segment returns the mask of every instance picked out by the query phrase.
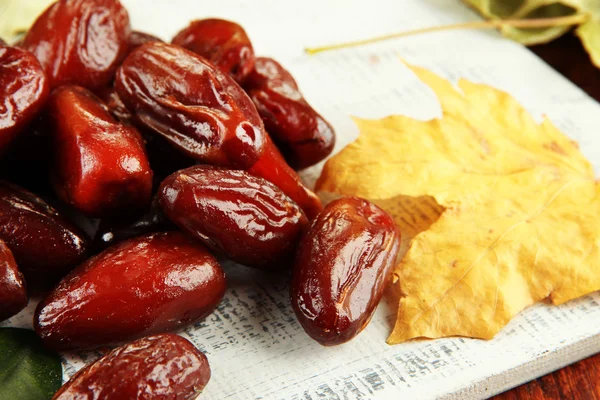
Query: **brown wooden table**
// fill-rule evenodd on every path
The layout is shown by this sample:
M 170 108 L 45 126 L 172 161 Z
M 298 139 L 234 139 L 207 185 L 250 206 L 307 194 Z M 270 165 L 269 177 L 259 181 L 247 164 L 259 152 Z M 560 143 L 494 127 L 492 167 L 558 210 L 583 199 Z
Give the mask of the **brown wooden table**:
M 496 396 L 493 400 L 555 400 L 559 399 L 578 400 L 600 400 L 600 353 L 594 356 Z M 570 34 L 556 41 L 545 45 L 532 47 L 533 51 L 560 72 L 600 102 L 600 71 L 591 64 L 578 39 Z

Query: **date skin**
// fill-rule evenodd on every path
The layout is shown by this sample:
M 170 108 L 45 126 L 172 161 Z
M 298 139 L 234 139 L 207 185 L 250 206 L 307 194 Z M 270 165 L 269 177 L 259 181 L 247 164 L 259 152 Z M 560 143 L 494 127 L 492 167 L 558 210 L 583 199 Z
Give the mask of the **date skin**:
M 25 280 L 22 274 L 19 270 L 11 251 L 1 239 L 0 241 L 0 321 L 5 320 L 15 315 L 23 309 L 28 303 L 28 298 Z
M 294 266 L 291 288 L 291 296 L 293 309 L 300 323 L 309 336 L 324 346 L 338 345 L 348 341 L 357 335 L 369 322 L 381 298 L 399 249 L 399 233 L 392 218 L 385 212 L 368 201 L 357 198 L 343 198 L 330 203 L 314 222 L 299 247 Z
M 0 44 L 0 155 L 6 150 L 8 146 L 27 126 L 41 109 L 49 95 L 49 85 L 39 62 L 34 55 L 25 50 Z
M 239 24 L 227 20 L 211 18 L 193 21 L 173 38 L 172 43 L 183 47 L 209 60 L 223 72 L 227 74 L 240 84 L 244 81 L 253 68 L 255 57 L 253 47 L 245 31 Z
M 59 279 L 85 258 L 89 240 L 82 231 L 71 223 L 61 214 L 43 200 L 32 193 L 4 181 L 0 181 L 0 240 L 4 240 L 7 245 L 11 250 L 18 265 L 30 285 L 33 282 L 43 285 Z
M 149 203 L 152 189 L 152 173 L 141 136 L 137 130 L 131 126 L 120 123 L 112 118 L 98 98 L 86 89 L 76 86 L 63 86 L 53 91 L 49 100 L 47 109 L 52 128 L 51 132 L 54 154 L 53 181 L 56 193 L 62 200 L 89 216 L 100 217 L 113 216 L 138 211 Z
M 130 29 L 128 13 L 118 0 L 59 0 L 46 9 L 36 20 L 23 39 L 21 46 L 35 55 L 41 64 L 52 88 L 67 84 L 75 84 L 92 89 L 104 87 L 113 79 L 115 71 L 127 52 Z
M 168 218 L 183 230 L 198 238 L 208 246 L 225 254 L 234 261 L 257 268 L 282 268 L 290 261 L 300 237 L 307 227 L 308 222 L 302 210 L 278 188 L 264 179 L 258 178 L 239 170 L 227 170 L 214 167 L 198 165 L 175 173 L 167 178 L 161 185 L 158 195 L 159 202 Z
M 136 121 L 163 137 L 182 152 L 204 163 L 239 169 L 246 169 L 255 163 L 263 153 L 266 134 L 262 122 L 252 102 L 242 89 L 229 77 L 203 58 L 181 47 L 164 43 L 152 42 L 143 45 L 132 52 L 118 70 L 115 85 L 118 95 L 133 115 Z
M 78 350 L 111 345 L 152 334 L 175 330 L 195 322 L 209 315 L 217 306 L 223 297 L 226 287 L 225 275 L 216 259 L 198 242 L 179 232 L 165 232 L 138 237 L 118 244 L 91 258 L 67 275 L 51 293 L 39 304 L 34 317 L 35 330 L 47 347 L 56 350 Z
M 244 87 L 255 105 L 265 125 L 267 132 L 271 135 L 290 166 L 296 169 L 303 169 L 311 166 L 325 159 L 332 151 L 335 144 L 335 134 L 331 125 L 308 104 L 300 92 L 296 82 L 290 73 L 272 58 L 257 58 L 253 69 L 244 83 Z
M 53 400 L 171 400 L 193 400 L 200 394 L 210 379 L 211 372 L 207 357 L 186 339 L 175 334 L 161 334 L 143 338 L 115 349 L 95 362 L 86 366 L 76 374 L 54 395 Z
M 287 163 L 269 136 L 267 136 L 264 152 L 262 156 L 248 171 L 252 175 L 260 177 L 274 184 L 278 187 L 289 197 L 301 207 L 308 219 L 312 221 L 323 208 L 320 199 L 310 190 L 302 184 L 298 175 Z

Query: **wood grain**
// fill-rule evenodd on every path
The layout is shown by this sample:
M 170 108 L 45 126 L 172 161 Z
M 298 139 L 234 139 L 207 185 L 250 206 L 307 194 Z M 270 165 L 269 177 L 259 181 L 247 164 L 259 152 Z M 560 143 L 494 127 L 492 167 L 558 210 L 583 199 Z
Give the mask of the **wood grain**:
M 579 400 L 600 400 L 600 353 L 594 356 L 503 393 L 493 398 L 495 400 L 556 400 L 560 399 Z M 600 101 L 600 69 L 595 68 L 577 38 L 572 35 L 567 35 L 547 45 L 533 46 L 531 50 L 598 101 Z

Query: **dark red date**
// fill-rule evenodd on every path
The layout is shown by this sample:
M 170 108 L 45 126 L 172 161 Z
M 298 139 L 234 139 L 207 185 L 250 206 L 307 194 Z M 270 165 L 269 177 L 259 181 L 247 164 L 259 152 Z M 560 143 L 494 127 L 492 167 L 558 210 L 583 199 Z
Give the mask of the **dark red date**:
M 15 315 L 25 307 L 28 303 L 28 298 L 25 280 L 18 268 L 11 251 L 1 239 L 0 242 L 0 322 Z
M 273 59 L 260 57 L 256 59 L 254 68 L 245 81 L 244 86 L 248 94 L 253 101 L 265 125 L 266 130 L 272 137 L 291 167 L 301 169 L 311 166 L 326 158 L 332 151 L 335 144 L 335 134 L 331 125 L 309 105 L 303 97 L 292 75 Z
M 48 111 L 52 127 L 52 136 L 55 164 L 53 174 L 55 190 L 61 199 L 87 215 L 99 217 L 119 215 L 141 209 L 149 203 L 152 189 L 152 174 L 141 136 L 137 130 L 131 126 L 120 123 L 112 118 L 98 98 L 84 88 L 75 86 L 63 86 L 54 90 L 48 103 Z
M 195 166 L 172 174 L 162 183 L 158 194 L 159 202 L 168 218 L 182 229 L 198 238 L 210 247 L 222 251 L 233 260 L 246 265 L 262 268 L 285 267 L 286 261 L 290 261 L 299 239 L 308 224 L 307 220 L 301 209 L 278 188 L 266 180 L 252 176 L 243 171 L 222 169 L 205 166 Z
M 0 181 L 0 240 L 4 240 L 13 253 L 19 267 L 29 283 L 36 282 L 43 284 L 49 283 L 63 276 L 84 259 L 90 241 L 83 233 L 56 210 L 40 198 L 23 189 L 5 182 Z
M 110 345 L 151 334 L 175 330 L 195 322 L 209 315 L 221 301 L 226 288 L 225 275 L 216 259 L 198 242 L 179 232 L 164 232 L 138 237 L 113 246 L 79 266 L 61 281 L 59 285 L 38 305 L 34 319 L 35 329 L 47 347 L 57 350 L 83 349 Z
M 182 30 L 173 38 L 172 43 L 181 46 L 202 56 L 212 62 L 223 72 L 230 75 L 235 81 L 242 84 L 254 66 L 255 57 L 253 47 L 244 29 L 237 23 L 221 19 L 212 18 L 192 21 L 189 26 Z
M 21 46 L 35 55 L 42 65 L 52 88 L 67 84 L 75 84 L 92 89 L 106 86 L 112 80 L 117 67 L 127 52 L 130 30 L 128 13 L 118 0 L 61 0 L 55 2 L 42 13 L 33 24 L 24 38 Z
M 164 399 L 193 400 L 200 394 L 209 381 L 211 373 L 207 357 L 187 340 L 175 334 L 161 334 L 140 339 L 115 349 L 97 361 L 86 366 L 76 374 L 54 395 L 53 400 L 93 400 L 100 399 L 159 400 Z
M 357 198 L 343 198 L 330 203 L 313 223 L 309 231 L 299 246 L 294 266 L 291 289 L 292 306 L 300 323 L 309 335 L 321 344 L 327 346 L 340 344 L 348 341 L 357 335 L 369 322 L 380 300 L 396 259 L 399 248 L 399 233 L 392 218 L 385 212 L 368 201 Z
M 302 184 L 298 175 L 287 163 L 268 135 L 267 137 L 263 156 L 247 171 L 251 174 L 262 178 L 274 184 L 278 187 L 289 197 L 299 205 L 310 220 L 314 219 L 319 212 L 323 209 L 320 199 L 310 190 Z
M 178 46 L 155 42 L 145 44 L 133 51 L 118 70 L 115 85 L 118 95 L 134 116 L 135 120 L 163 137 L 184 153 L 204 163 L 244 169 L 254 164 L 262 154 L 266 136 L 262 122 L 252 102 L 240 87 L 230 78 L 200 56 Z
M 0 97 L 2 104 L 0 108 L 0 155 L 15 138 L 32 120 L 44 104 L 49 94 L 49 86 L 39 61 L 28 51 L 15 47 L 0 45 Z

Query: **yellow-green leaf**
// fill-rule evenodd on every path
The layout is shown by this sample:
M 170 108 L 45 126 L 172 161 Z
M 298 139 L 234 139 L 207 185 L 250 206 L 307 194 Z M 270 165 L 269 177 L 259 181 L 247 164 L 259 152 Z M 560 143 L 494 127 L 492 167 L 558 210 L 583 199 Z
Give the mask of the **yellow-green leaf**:
M 500 29 L 503 35 L 526 45 L 531 45 L 549 42 L 559 37 L 573 28 L 577 26 L 576 33 L 581 40 L 584 47 L 589 54 L 594 64 L 600 68 L 600 0 L 462 0 L 467 4 L 477 10 L 486 18 L 492 20 L 539 19 L 571 16 L 580 13 L 586 13 L 590 18 L 579 25 L 554 26 L 543 28 L 519 28 L 506 25 Z
M 581 8 L 570 5 L 565 2 L 553 0 L 465 0 L 466 3 L 479 11 L 486 18 L 495 20 L 500 19 L 540 19 L 571 16 L 576 14 Z M 542 28 L 518 28 L 510 26 L 504 26 L 500 29 L 503 35 L 526 45 L 545 43 L 555 39 L 572 29 L 572 26 L 557 26 Z
M 581 1 L 582 7 L 590 12 L 591 20 L 583 24 L 578 28 L 576 32 L 586 50 L 589 54 L 594 64 L 600 68 L 600 0 L 571 0 L 574 1 Z

